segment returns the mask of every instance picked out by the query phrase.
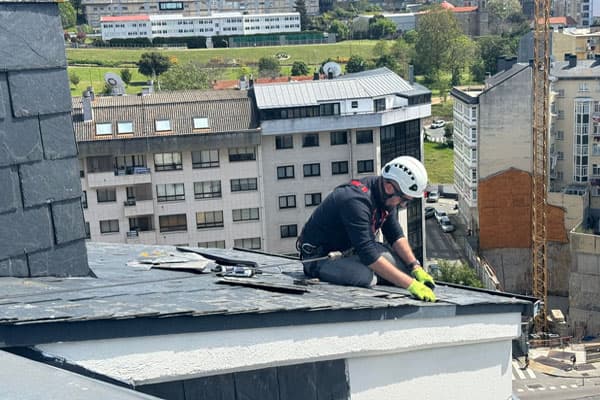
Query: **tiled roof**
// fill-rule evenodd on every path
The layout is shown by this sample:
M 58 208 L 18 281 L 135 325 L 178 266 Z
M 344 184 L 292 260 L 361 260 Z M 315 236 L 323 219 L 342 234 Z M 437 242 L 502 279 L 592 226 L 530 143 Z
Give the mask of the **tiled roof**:
M 186 135 L 233 132 L 240 132 L 257 129 L 257 120 L 252 102 L 246 91 L 228 90 L 211 91 L 202 91 L 161 92 L 143 96 L 97 96 L 92 103 L 94 115 L 94 120 L 89 122 L 83 122 L 82 103 L 82 97 L 73 98 L 73 120 L 77 142 L 103 140 L 172 135 Z M 116 135 L 116 121 L 132 121 L 134 126 L 134 134 Z M 95 135 L 96 123 L 111 122 L 113 126 L 113 135 Z M 155 119 L 167 119 L 171 121 L 171 131 L 159 133 L 155 131 Z M 200 130 L 193 130 L 193 117 L 208 117 L 209 128 Z
M 344 99 L 351 99 L 370 98 L 409 92 L 414 89 L 409 83 L 393 72 L 384 67 L 378 69 L 343 75 L 330 80 L 307 81 L 276 84 L 256 84 L 254 90 L 258 109 L 301 106 L 309 106 Z
M 175 252 L 175 247 L 88 243 L 88 259 L 97 279 L 0 278 L 0 342 L 8 346 L 28 345 L 63 340 L 79 340 L 128 336 L 179 333 L 191 330 L 214 331 L 228 329 L 357 321 L 420 318 L 450 318 L 460 315 L 503 312 L 532 313 L 532 303 L 522 296 L 440 284 L 436 288 L 437 303 L 427 303 L 416 300 L 405 289 L 388 286 L 377 286 L 371 289 L 333 285 L 322 282 L 306 286 L 296 280 L 305 278 L 300 261 L 277 256 L 230 249 L 195 249 L 210 253 L 210 257 L 227 259 L 230 264 L 254 262 L 263 273 L 252 278 L 237 278 L 260 287 L 234 286 L 218 283 L 222 279 L 210 271 L 212 264 L 201 274 L 170 270 L 130 266 L 142 253 Z
M 583 79 L 596 78 L 600 77 L 600 62 L 596 62 L 595 60 L 577 60 L 576 66 L 572 68 L 568 68 L 569 62 L 567 61 L 556 61 L 552 63 L 550 74 L 553 76 L 563 79 Z

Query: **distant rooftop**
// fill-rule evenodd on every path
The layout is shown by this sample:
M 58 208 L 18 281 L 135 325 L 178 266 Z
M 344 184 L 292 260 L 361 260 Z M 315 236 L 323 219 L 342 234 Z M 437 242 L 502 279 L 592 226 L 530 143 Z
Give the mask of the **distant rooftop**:
M 600 62 L 593 60 L 577 60 L 576 66 L 569 68 L 569 61 L 556 61 L 552 63 L 551 70 L 551 75 L 563 79 L 583 79 L 596 78 L 600 77 Z

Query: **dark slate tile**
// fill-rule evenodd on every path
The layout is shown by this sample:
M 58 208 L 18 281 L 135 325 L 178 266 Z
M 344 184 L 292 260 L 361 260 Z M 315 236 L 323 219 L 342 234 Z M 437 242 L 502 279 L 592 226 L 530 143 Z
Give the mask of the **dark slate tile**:
M 236 400 L 233 374 L 222 374 L 219 375 L 193 379 L 183 381 L 185 394 L 185 399 L 200 399 L 223 400 Z
M 53 223 L 55 235 L 55 244 L 62 244 L 80 239 L 85 239 L 84 217 L 80 199 L 76 199 L 63 203 L 53 203 L 51 206 Z
M 24 69 L 56 67 L 66 67 L 66 62 L 63 34 L 57 4 L 30 4 L 19 2 L 6 3 L 0 2 L 0 26 L 2 30 L 0 37 L 0 71 Z
M 67 71 L 65 67 L 58 69 L 52 69 L 29 71 L 8 72 L 8 80 L 12 105 L 13 116 L 18 118 L 50 114 L 63 113 L 70 112 L 72 107 Z
M 78 199 L 82 196 L 81 185 L 79 175 L 79 161 L 75 158 L 59 160 L 45 160 L 37 163 L 24 165 L 20 166 L 20 174 L 22 191 L 25 207 L 33 206 L 47 203 L 49 201 L 59 201 L 69 199 Z
M 0 168 L 0 213 L 11 212 L 16 210 L 21 206 L 20 197 L 20 191 L 18 174 L 16 168 Z
M 14 120 L 8 116 L 7 118 L 0 120 L 0 167 L 41 160 L 43 157 L 41 138 L 39 130 L 39 123 L 37 118 L 31 118 Z M 1 81 L 0 83 L 0 93 L 1 91 Z
M 90 272 L 87 261 L 87 253 L 84 239 L 60 247 L 56 247 L 52 249 L 29 255 L 29 264 L 32 277 L 41 276 L 89 276 Z
M 350 392 L 347 374 L 346 373 L 346 364 L 344 359 L 338 359 L 340 360 L 335 360 L 320 362 L 316 364 L 317 387 L 318 395 L 318 399 L 345 400 L 350 399 Z
M 263 369 L 243 372 L 234 373 L 236 396 L 237 400 L 251 400 L 255 399 L 268 400 L 279 400 L 279 394 L 276 368 L 267 368 Z
M 77 151 L 72 121 L 70 112 L 56 115 L 40 117 L 40 128 L 42 139 L 44 155 L 45 159 L 59 159 L 77 156 Z
M 291 400 L 318 400 L 317 396 L 316 377 L 316 370 L 315 363 L 300 364 L 282 367 L 277 367 L 280 399 Z
M 0 215 L 0 238 L 4 238 L 0 242 L 0 259 L 5 259 L 17 256 L 22 256 L 23 254 L 50 248 L 52 245 L 53 232 L 52 231 L 49 212 L 47 207 L 27 210 L 14 213 Z M 14 229 L 17 225 L 20 229 Z
M 27 260 L 23 257 L 17 258 L 11 258 L 7 260 L 0 261 L 0 277 L 29 277 L 29 272 L 27 264 Z

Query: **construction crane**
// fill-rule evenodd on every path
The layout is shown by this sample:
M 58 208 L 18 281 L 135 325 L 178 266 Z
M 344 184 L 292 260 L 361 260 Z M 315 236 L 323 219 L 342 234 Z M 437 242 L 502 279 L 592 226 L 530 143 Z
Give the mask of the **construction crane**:
M 546 223 L 547 215 L 546 211 L 547 197 L 548 162 L 548 152 L 547 137 L 549 129 L 549 95 L 550 82 L 549 78 L 550 68 L 550 29 L 549 24 L 551 0 L 535 0 L 534 21 L 534 63 L 532 71 L 533 102 L 532 115 L 533 160 L 532 177 L 532 258 L 533 270 L 532 277 L 533 295 L 541 301 L 541 307 L 534 322 L 537 332 L 547 332 L 547 291 L 548 277 Z

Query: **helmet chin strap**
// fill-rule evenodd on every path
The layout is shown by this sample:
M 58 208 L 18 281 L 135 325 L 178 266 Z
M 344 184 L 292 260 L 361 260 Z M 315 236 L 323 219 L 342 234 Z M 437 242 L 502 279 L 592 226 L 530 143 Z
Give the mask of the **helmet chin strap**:
M 395 208 L 392 206 L 390 207 L 386 205 L 387 200 L 393 197 L 394 196 L 393 192 L 392 194 L 388 194 L 385 190 L 385 178 L 381 177 L 381 189 L 382 203 L 382 208 L 384 208 L 389 211 L 391 211 Z

